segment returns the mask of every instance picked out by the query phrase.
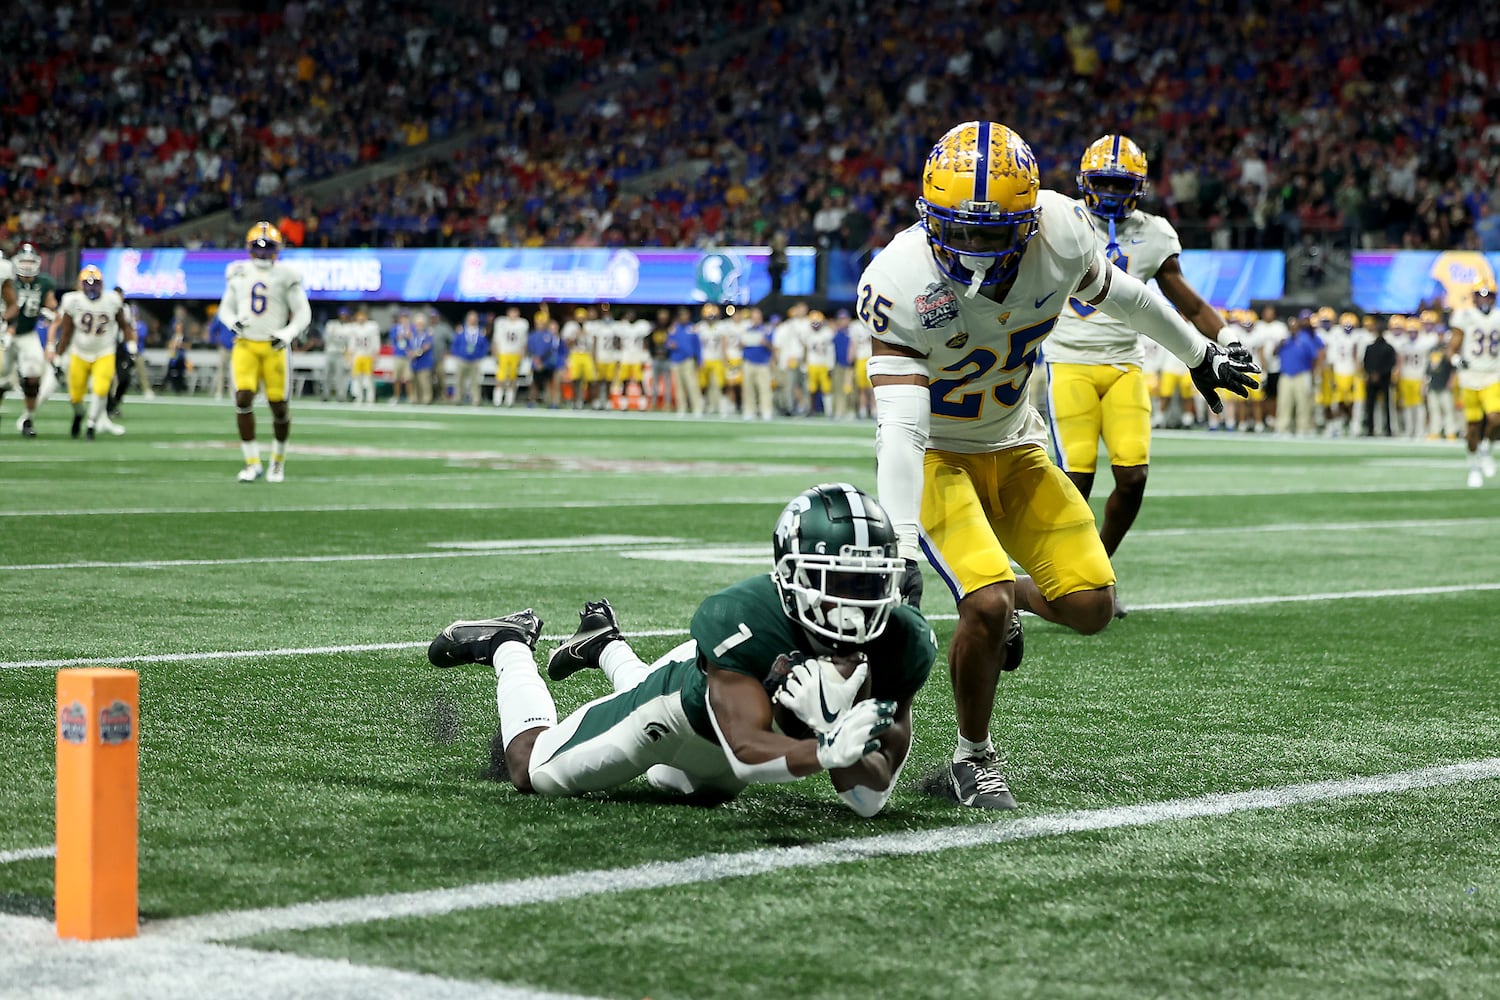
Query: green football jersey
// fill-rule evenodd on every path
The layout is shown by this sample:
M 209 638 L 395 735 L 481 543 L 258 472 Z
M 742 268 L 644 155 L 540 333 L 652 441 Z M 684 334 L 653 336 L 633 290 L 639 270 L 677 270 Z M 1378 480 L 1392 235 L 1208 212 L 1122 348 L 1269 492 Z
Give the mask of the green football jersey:
M 708 663 L 749 675 L 764 683 L 780 656 L 791 654 L 814 655 L 817 651 L 802 628 L 786 616 L 773 579 L 767 574 L 742 581 L 706 598 L 695 613 L 689 631 L 697 645 L 696 670 L 685 678 L 682 693 L 683 708 L 697 733 L 716 741 L 706 704 L 706 671 Z M 936 658 L 936 637 L 920 612 L 906 605 L 895 608 L 879 637 L 860 647 L 869 659 L 872 697 L 900 702 L 913 696 L 926 682 Z
M 18 312 L 14 323 L 15 333 L 34 333 L 48 293 L 55 290 L 55 285 L 51 277 L 45 274 L 40 274 L 29 282 L 16 277 L 13 281 L 18 301 Z

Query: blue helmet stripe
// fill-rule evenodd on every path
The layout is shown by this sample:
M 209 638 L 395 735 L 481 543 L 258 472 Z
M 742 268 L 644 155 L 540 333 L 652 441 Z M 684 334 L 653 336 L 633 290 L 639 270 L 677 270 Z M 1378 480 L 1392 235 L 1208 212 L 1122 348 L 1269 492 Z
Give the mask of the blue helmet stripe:
M 1121 137 L 1120 133 L 1113 136 L 1112 151 L 1111 155 L 1113 165 L 1118 168 L 1119 162 Z
M 988 179 L 990 155 L 991 133 L 991 122 L 979 122 L 978 137 L 978 154 L 975 164 L 974 197 L 975 202 L 985 202 L 989 200 L 988 193 Z

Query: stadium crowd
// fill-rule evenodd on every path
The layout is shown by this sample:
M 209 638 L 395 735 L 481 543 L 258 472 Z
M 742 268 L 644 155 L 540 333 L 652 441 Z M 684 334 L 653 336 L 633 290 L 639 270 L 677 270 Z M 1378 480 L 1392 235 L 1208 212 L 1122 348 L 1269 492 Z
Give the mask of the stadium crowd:
M 283 219 L 291 241 L 320 245 L 668 245 L 765 243 L 778 231 L 791 242 L 858 249 L 907 225 L 918 165 L 941 128 L 996 102 L 1040 156 L 1045 185 L 1071 192 L 1078 151 L 1101 132 L 1124 127 L 1149 152 L 1160 205 L 1191 244 L 1275 245 L 1306 230 L 1340 229 L 1373 246 L 1500 246 L 1493 180 L 1500 166 L 1500 101 L 1490 85 L 1500 68 L 1500 12 L 1486 5 L 1427 5 L 1408 0 L 1296 5 L 1099 2 L 1067 13 L 1048 3 L 1010 2 L 987 12 L 961 0 L 914 5 L 885 0 L 738 3 L 725 11 L 698 0 L 548 5 L 515 22 L 494 6 L 288 3 L 276 13 L 182 23 L 144 4 L 47 6 L 27 1 L 0 28 L 9 49 L 29 55 L 10 64 L 0 181 L 11 208 L 5 229 L 46 247 L 150 242 L 153 233 L 222 207 Z M 315 202 L 296 195 L 299 185 L 467 129 L 473 138 L 444 161 Z M 694 58 L 716 41 L 728 45 L 724 56 Z M 702 172 L 653 172 L 691 160 Z M 583 98 L 575 111 L 558 110 L 565 94 Z M 404 32 L 370 31 L 370 24 L 406 24 Z

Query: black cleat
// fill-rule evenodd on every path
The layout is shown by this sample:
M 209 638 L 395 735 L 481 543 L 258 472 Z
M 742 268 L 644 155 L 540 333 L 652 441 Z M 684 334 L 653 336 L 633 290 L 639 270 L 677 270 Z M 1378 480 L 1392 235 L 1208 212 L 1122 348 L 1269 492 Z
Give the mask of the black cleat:
M 79 438 L 82 430 L 83 418 L 81 414 L 75 414 L 72 421 L 70 435 L 74 439 Z
M 1002 770 L 1005 765 L 993 748 L 983 755 L 952 762 L 949 768 L 949 793 L 961 805 L 979 809 L 1012 810 L 1019 806 L 1010 791 Z
M 1004 645 L 1004 658 L 1002 662 L 1001 669 L 1005 671 L 1012 671 L 1020 667 L 1024 654 L 1024 633 L 1021 618 L 1019 612 L 1013 612 Z
M 22 436 L 28 438 L 35 438 L 37 434 L 31 419 L 28 418 L 23 420 L 20 430 Z
M 1113 607 L 1113 619 L 1120 620 L 1126 618 L 1128 614 L 1128 609 L 1115 597 Z
M 580 613 L 580 624 L 576 632 L 550 654 L 547 667 L 548 677 L 553 680 L 561 680 L 580 670 L 599 667 L 599 658 L 603 650 L 610 642 L 622 638 L 612 608 L 606 599 L 586 603 Z
M 544 622 L 529 608 L 521 612 L 489 620 L 462 620 L 453 622 L 435 637 L 429 645 L 428 654 L 429 662 L 438 667 L 447 668 L 473 663 L 490 664 L 496 649 L 504 642 L 515 641 L 525 643 L 533 652 Z
M 96 440 L 96 428 L 90 424 L 85 431 L 85 438 L 90 441 Z

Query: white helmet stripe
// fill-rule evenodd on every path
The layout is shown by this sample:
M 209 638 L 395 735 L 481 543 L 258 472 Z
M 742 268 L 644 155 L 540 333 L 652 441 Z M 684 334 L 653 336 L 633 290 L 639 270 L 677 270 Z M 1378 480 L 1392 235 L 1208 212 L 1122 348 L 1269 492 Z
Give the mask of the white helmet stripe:
M 860 492 L 848 484 L 839 484 L 842 486 L 853 517 L 855 533 L 855 545 L 863 548 L 868 547 L 870 543 L 866 511 Z

